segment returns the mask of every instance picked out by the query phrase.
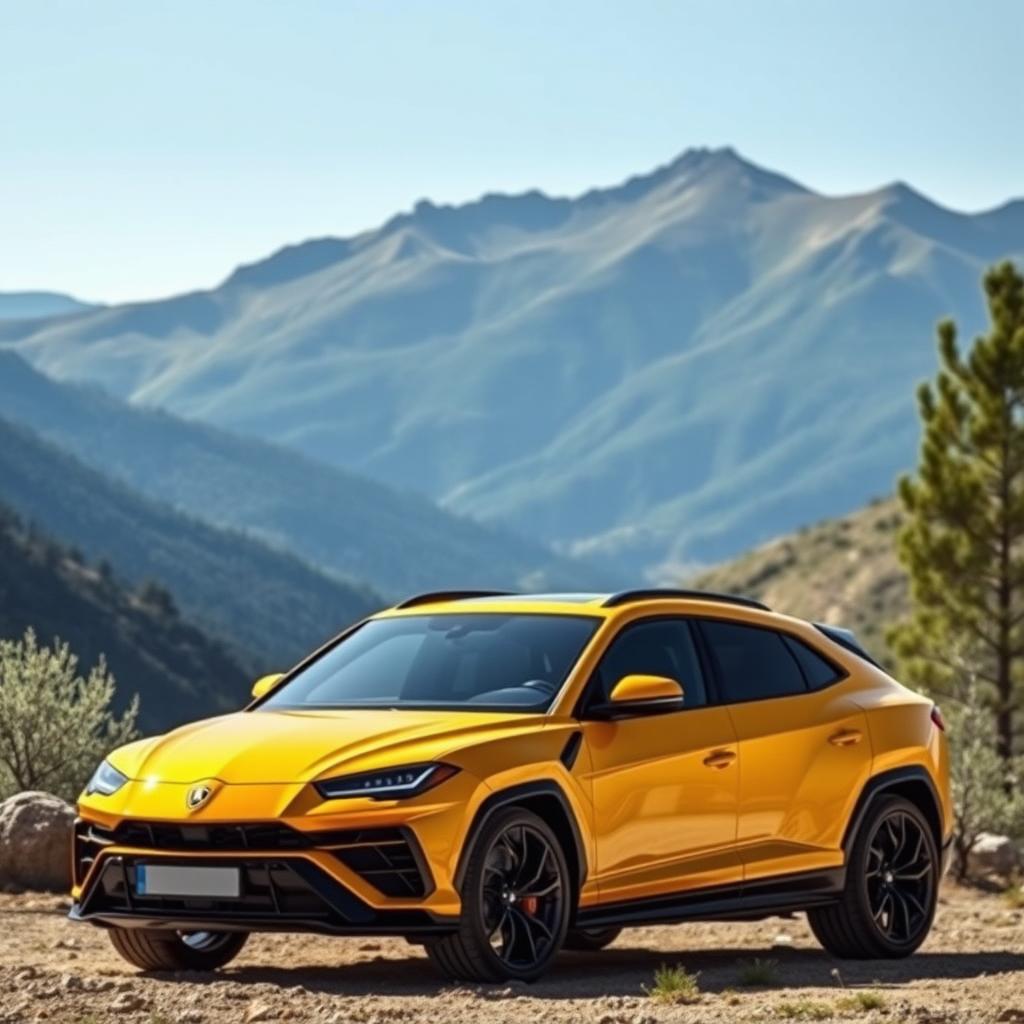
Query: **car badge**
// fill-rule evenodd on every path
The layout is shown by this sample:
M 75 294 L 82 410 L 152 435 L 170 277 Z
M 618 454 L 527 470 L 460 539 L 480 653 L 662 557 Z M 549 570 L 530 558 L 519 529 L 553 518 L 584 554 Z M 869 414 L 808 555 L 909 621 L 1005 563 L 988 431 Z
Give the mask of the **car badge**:
M 186 797 L 186 805 L 189 810 L 196 810 L 205 804 L 210 798 L 213 792 L 210 786 L 203 784 L 191 787 L 188 791 Z

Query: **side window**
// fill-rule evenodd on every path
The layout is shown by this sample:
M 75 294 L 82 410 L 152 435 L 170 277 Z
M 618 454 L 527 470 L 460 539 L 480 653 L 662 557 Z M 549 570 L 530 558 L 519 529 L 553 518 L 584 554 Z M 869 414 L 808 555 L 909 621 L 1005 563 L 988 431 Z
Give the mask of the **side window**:
M 625 627 L 615 638 L 597 666 L 595 688 L 589 700 L 598 703 L 607 700 L 612 688 L 623 676 L 636 673 L 665 676 L 679 682 L 684 690 L 684 708 L 704 706 L 708 703 L 708 696 L 690 625 L 684 619 L 659 619 L 639 622 Z
M 843 673 L 830 662 L 813 650 L 810 646 L 795 638 L 787 635 L 784 639 L 790 650 L 799 663 L 811 690 L 821 689 L 840 679 Z
M 757 700 L 804 693 L 807 689 L 801 669 L 781 635 L 772 630 L 718 620 L 701 620 L 700 628 L 710 648 L 717 667 L 725 702 L 736 702 Z

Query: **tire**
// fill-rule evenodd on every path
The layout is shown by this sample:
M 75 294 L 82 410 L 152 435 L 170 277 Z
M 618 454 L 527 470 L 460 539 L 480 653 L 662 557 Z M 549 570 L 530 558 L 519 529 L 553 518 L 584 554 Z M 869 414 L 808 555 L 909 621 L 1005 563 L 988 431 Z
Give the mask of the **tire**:
M 563 947 L 570 950 L 581 951 L 598 951 L 607 947 L 621 934 L 622 928 L 612 926 L 604 928 L 580 929 L 571 929 L 567 934 Z
M 453 980 L 474 982 L 531 981 L 543 974 L 563 944 L 576 896 L 564 853 L 557 837 L 543 820 L 528 810 L 513 807 L 494 812 L 472 842 L 461 892 L 463 906 L 457 931 L 426 943 L 427 956 L 439 970 Z
M 122 928 L 112 927 L 107 931 L 113 946 L 126 961 L 143 970 L 150 971 L 177 971 L 181 970 L 212 971 L 225 965 L 235 958 L 249 937 L 247 932 L 209 932 L 181 933 L 167 930 Z
M 893 959 L 906 957 L 916 950 L 927 937 L 934 917 L 941 866 L 937 845 L 930 825 L 920 810 L 908 800 L 897 796 L 882 796 L 874 802 L 853 843 L 847 863 L 846 885 L 838 903 L 808 910 L 808 921 L 815 936 L 827 951 L 843 959 Z

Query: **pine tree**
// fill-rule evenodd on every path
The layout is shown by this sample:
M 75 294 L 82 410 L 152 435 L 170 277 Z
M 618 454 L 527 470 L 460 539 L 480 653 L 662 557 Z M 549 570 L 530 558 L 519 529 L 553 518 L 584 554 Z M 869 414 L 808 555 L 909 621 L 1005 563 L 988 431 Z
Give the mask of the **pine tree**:
M 937 329 L 941 366 L 934 384 L 924 383 L 917 394 L 924 435 L 917 475 L 900 480 L 899 494 L 908 517 L 899 539 L 900 556 L 910 575 L 913 608 L 911 618 L 894 631 L 889 640 L 908 677 L 941 693 L 956 688 L 952 651 L 971 650 L 972 671 L 983 686 L 983 698 L 994 716 L 997 751 L 1006 763 L 1013 754 L 1018 684 L 1024 679 L 1024 278 L 1009 261 L 992 268 L 983 279 L 991 325 L 986 335 L 978 338 L 965 359 L 958 350 L 956 326 L 948 320 Z

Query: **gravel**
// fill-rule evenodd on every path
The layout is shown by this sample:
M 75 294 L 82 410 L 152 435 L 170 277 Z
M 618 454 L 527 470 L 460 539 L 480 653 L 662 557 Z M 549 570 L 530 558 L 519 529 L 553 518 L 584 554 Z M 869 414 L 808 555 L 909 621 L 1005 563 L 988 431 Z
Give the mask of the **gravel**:
M 285 1021 L 318 1024 L 503 1024 L 708 1024 L 735 1021 L 855 1020 L 907 1024 L 984 1024 L 988 1022 L 1024 1022 L 1024 912 L 1010 908 L 999 896 L 948 886 L 943 891 L 935 929 L 922 951 L 905 961 L 840 962 L 818 949 L 802 917 L 730 924 L 707 923 L 629 930 L 602 953 L 565 953 L 544 979 L 534 985 L 453 985 L 435 974 L 420 949 L 399 939 L 364 940 L 282 935 L 254 936 L 234 964 L 215 974 L 138 974 L 119 959 L 101 930 L 66 921 L 66 901 L 35 895 L 0 895 L 0 1024 L 42 1021 L 64 1024 L 230 1024 Z M 698 977 L 700 996 L 697 1002 L 675 1005 L 654 1001 L 648 994 L 657 966 L 677 964 Z M 742 987 L 742 966 L 757 956 L 774 961 L 778 986 L 760 989 Z

